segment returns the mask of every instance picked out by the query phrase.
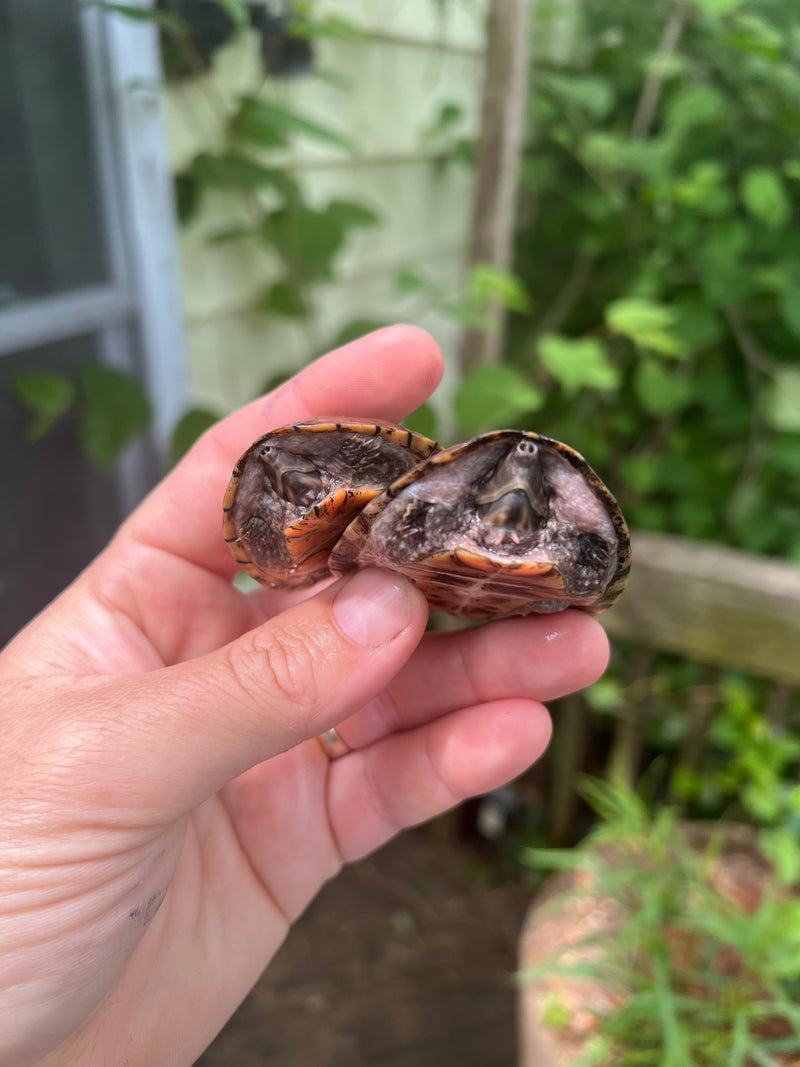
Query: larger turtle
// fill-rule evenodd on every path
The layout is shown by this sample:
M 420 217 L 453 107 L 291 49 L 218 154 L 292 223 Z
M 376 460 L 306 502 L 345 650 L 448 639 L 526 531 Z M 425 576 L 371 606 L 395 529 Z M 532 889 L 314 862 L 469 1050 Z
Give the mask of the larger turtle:
M 615 499 L 581 455 L 563 443 L 529 431 L 505 430 L 490 432 L 447 450 L 396 426 L 350 422 L 297 424 L 264 436 L 240 459 L 226 497 L 226 540 L 245 569 L 267 585 L 308 584 L 332 573 L 373 565 L 406 574 L 423 590 L 432 608 L 475 618 L 556 612 L 572 605 L 594 614 L 613 603 L 623 590 L 631 563 L 627 526 Z M 351 436 L 343 457 L 342 432 Z
M 630 544 L 626 524 L 615 499 L 581 455 L 567 445 L 529 431 L 504 430 L 487 433 L 455 447 L 439 451 L 407 472 L 364 508 L 344 532 L 331 554 L 330 567 L 337 574 L 358 566 L 374 565 L 398 571 L 415 580 L 433 608 L 468 617 L 496 617 L 558 611 L 573 605 L 593 614 L 612 604 L 622 592 L 630 567 Z

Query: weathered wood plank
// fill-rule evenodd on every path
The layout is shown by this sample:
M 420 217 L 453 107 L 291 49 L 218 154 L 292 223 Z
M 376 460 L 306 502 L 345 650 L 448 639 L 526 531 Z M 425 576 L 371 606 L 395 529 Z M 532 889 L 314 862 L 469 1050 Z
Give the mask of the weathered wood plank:
M 641 644 L 690 656 L 700 661 L 734 667 L 794 685 L 800 685 L 800 567 L 716 545 L 652 533 L 633 534 L 633 566 L 628 586 L 617 605 L 599 617 L 611 635 L 632 639 Z
M 488 8 L 486 65 L 484 77 L 481 128 L 477 151 L 477 183 L 472 216 L 470 265 L 487 264 L 505 270 L 509 268 L 513 241 L 514 217 L 523 136 L 529 69 L 531 0 L 490 0 Z M 462 336 L 459 358 L 461 369 L 467 371 L 480 364 L 499 361 L 505 315 L 504 309 L 495 301 L 487 310 L 489 329 L 466 329 Z

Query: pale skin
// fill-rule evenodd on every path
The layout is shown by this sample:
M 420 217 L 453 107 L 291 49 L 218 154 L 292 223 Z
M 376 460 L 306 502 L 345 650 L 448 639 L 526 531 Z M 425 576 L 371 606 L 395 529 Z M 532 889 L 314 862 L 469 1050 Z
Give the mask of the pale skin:
M 459 634 L 424 634 L 428 608 L 419 592 L 404 579 L 373 569 L 336 582 L 311 596 L 261 591 L 246 596 L 231 584 L 236 568 L 221 537 L 221 500 L 234 463 L 250 442 L 272 427 L 322 414 L 399 420 L 430 394 L 441 375 L 441 356 L 429 336 L 411 327 L 395 327 L 370 335 L 319 360 L 290 382 L 214 426 L 136 511 L 97 560 L 0 655 L 0 1065 L 191 1065 L 263 971 L 296 919 L 324 882 L 407 827 L 517 776 L 544 752 L 551 730 L 543 702 L 591 684 L 607 665 L 607 642 L 599 623 L 575 611 L 498 622 Z M 334 725 L 353 751 L 330 762 L 315 737 Z

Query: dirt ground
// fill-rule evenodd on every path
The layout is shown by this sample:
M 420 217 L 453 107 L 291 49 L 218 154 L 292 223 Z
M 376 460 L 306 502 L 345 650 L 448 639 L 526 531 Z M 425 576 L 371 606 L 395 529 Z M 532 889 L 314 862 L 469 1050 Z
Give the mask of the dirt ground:
M 466 844 L 443 840 L 435 825 L 402 835 L 374 857 L 348 869 L 326 887 L 300 921 L 257 987 L 195 1067 L 476 1067 L 512 1067 L 516 1062 L 515 994 L 512 981 L 521 926 L 531 894 L 519 884 L 488 885 L 474 876 L 477 856 Z

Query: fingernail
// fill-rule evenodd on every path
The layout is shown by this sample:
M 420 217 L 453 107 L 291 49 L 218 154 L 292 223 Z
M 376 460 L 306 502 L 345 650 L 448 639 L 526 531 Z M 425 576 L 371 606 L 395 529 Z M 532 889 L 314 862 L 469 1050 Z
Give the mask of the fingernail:
M 391 641 L 406 627 L 410 616 L 410 601 L 407 584 L 403 578 L 375 569 L 367 569 L 358 572 L 346 581 L 334 598 L 332 612 L 336 625 L 351 642 L 364 647 L 376 647 Z

